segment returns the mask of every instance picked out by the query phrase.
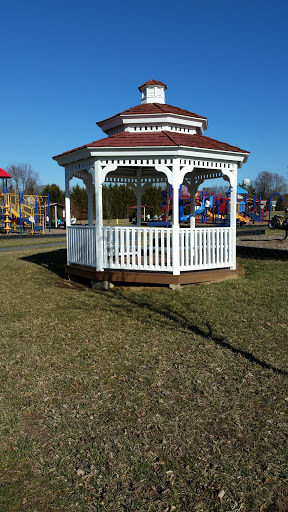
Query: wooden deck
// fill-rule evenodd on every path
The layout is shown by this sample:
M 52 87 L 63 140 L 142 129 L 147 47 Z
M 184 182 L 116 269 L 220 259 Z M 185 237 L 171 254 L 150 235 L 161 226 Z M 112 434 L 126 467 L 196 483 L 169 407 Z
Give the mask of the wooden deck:
M 188 272 L 183 272 L 179 275 L 175 275 L 166 272 L 124 271 L 109 269 L 99 272 L 91 268 L 75 264 L 65 266 L 65 272 L 71 277 L 76 276 L 82 278 L 89 279 L 94 282 L 107 281 L 112 283 L 158 285 L 183 285 L 221 281 L 228 279 L 236 279 L 243 275 L 242 269 L 231 270 L 229 269 L 219 269 Z

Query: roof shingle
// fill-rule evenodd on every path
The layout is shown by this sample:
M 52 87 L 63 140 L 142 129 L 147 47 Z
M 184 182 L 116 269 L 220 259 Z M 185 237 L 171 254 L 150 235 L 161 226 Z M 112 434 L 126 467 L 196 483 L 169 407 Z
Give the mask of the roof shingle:
M 124 111 L 114 115 L 102 121 L 96 122 L 99 126 L 106 121 L 114 118 L 121 115 L 128 115 L 151 114 L 162 114 L 164 113 L 169 114 L 173 114 L 195 118 L 203 119 L 207 120 L 207 117 L 198 115 L 187 110 L 172 106 L 167 104 L 153 103 L 145 103 L 133 107 Z
M 137 88 L 140 90 L 144 87 L 147 86 L 153 85 L 157 85 L 164 86 L 166 90 L 167 88 L 166 84 L 163 83 L 159 81 L 153 79 L 151 80 L 150 80 L 146 82 Z
M 87 148 L 132 147 L 159 147 L 180 146 L 216 150 L 221 151 L 245 153 L 249 154 L 249 151 L 243 150 L 238 147 L 201 135 L 195 134 L 183 134 L 165 131 L 139 133 L 123 132 L 101 139 L 63 153 L 53 158 L 67 154 L 78 150 Z

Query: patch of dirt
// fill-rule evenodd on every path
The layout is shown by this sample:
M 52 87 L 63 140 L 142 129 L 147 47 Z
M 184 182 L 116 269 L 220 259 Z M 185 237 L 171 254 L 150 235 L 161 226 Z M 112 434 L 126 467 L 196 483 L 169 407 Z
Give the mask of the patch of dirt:
M 276 235 L 250 235 L 237 238 L 237 246 L 254 247 L 270 249 L 275 249 L 288 250 L 288 237 L 284 240 L 285 233 L 283 230 L 283 235 L 282 239 L 278 232 Z

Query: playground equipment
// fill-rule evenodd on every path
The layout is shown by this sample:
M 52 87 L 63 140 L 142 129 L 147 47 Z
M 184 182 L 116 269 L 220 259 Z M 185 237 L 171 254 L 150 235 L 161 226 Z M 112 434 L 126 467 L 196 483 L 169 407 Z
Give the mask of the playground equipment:
M 263 224 L 265 215 L 265 208 L 267 201 L 261 199 L 261 193 L 258 200 L 256 200 L 256 196 L 254 194 L 253 199 L 247 199 L 246 204 L 247 206 L 246 211 L 247 209 L 247 214 L 252 220 L 253 224 L 256 222 Z
M 172 206 L 173 202 L 172 193 L 172 188 L 168 183 L 166 191 L 161 191 L 161 194 L 164 199 L 164 200 L 161 204 L 162 209 L 161 211 L 160 220 L 163 221 L 167 222 L 168 220 L 168 216 L 172 214 Z
M 199 191 L 196 195 L 196 205 L 197 207 L 194 214 L 190 213 L 184 216 L 184 208 L 191 205 L 190 200 L 190 196 L 187 190 L 185 191 L 186 187 L 183 187 L 185 193 L 180 186 L 179 201 L 179 222 L 188 222 L 193 215 L 197 220 L 197 217 L 201 216 L 201 222 L 205 224 L 210 219 L 212 223 L 225 226 L 230 226 L 230 189 L 227 193 L 227 197 L 218 196 L 211 192 Z M 239 194 L 239 201 L 237 201 L 237 210 L 236 217 L 240 225 L 249 223 L 249 219 L 246 213 L 246 199 L 247 191 L 238 186 L 237 190 L 237 194 Z M 161 203 L 162 208 L 161 217 L 160 215 L 161 222 L 168 222 L 168 216 L 172 215 L 173 197 L 169 185 L 166 191 L 160 192 L 165 199 L 165 202 Z M 210 205 L 208 211 L 205 207 L 205 202 L 208 198 Z M 241 200 L 244 195 L 244 201 Z M 255 221 L 256 217 L 254 213 Z
M 21 193 L 16 194 L 8 192 L 8 186 L 7 179 L 12 178 L 11 175 L 2 169 L 0 169 L 0 179 L 2 179 L 2 191 L 0 194 L 0 218 L 2 230 L 7 234 L 15 232 L 19 226 L 21 235 L 25 230 L 25 228 L 30 227 L 32 235 L 35 232 L 44 233 L 46 226 L 46 217 L 48 218 L 49 230 L 50 232 L 50 211 L 49 196 L 29 195 L 25 195 Z
M 285 236 L 283 240 L 287 239 L 288 233 L 288 209 L 286 208 L 284 217 L 283 215 L 275 215 L 268 223 L 268 227 L 271 229 L 277 229 L 284 230 L 285 232 Z
M 270 223 L 271 215 L 271 211 L 272 201 L 272 197 L 276 195 L 280 195 L 282 199 L 282 205 L 284 205 L 284 199 L 282 194 L 278 192 L 274 193 L 270 196 L 269 201 L 269 221 Z
M 239 214 L 244 213 L 247 207 L 247 197 L 248 193 L 247 190 L 246 190 L 239 185 L 237 187 L 237 200 L 238 208 L 237 206 L 238 212 Z M 230 190 L 229 189 L 226 193 L 228 198 L 230 195 Z
M 37 232 L 44 233 L 46 225 L 46 208 L 49 217 L 48 206 L 45 208 L 45 201 L 46 197 L 34 195 L 12 194 L 8 192 L 0 194 L 0 217 L 4 224 L 4 230 L 6 234 L 17 231 L 16 230 L 19 225 L 21 234 L 25 231 L 25 228 L 29 227 L 32 233 Z

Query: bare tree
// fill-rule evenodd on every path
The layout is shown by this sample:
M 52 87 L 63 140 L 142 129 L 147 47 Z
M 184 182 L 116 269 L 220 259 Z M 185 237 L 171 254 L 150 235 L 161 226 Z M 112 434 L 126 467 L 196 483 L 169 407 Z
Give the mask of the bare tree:
M 265 171 L 261 171 L 257 176 L 253 184 L 255 189 L 255 194 L 261 194 L 262 198 L 268 199 L 272 193 L 278 192 L 282 193 L 282 194 L 286 192 L 287 188 L 287 181 L 285 177 L 277 173 L 273 173 Z
M 17 164 L 12 164 L 8 166 L 8 171 L 13 177 L 10 181 L 10 185 L 12 186 L 13 190 L 16 194 L 21 191 L 25 194 L 35 194 L 39 186 L 39 174 L 34 170 L 30 164 L 26 163 L 21 163 Z

